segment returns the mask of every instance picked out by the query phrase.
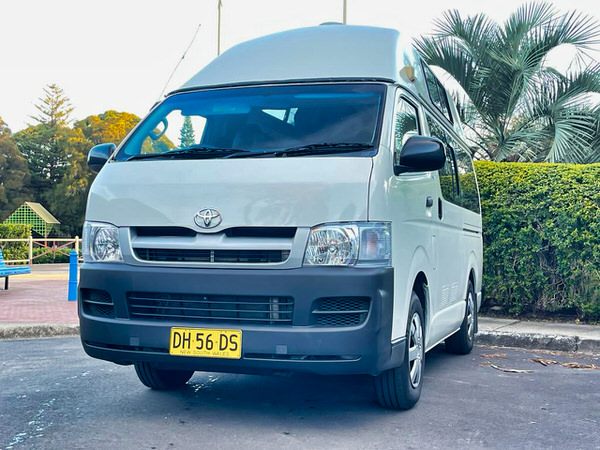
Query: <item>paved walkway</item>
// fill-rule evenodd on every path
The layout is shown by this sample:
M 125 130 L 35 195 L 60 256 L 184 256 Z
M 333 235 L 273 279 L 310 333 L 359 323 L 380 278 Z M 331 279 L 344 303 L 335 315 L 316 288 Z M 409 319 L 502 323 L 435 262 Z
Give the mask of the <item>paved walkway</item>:
M 77 301 L 67 301 L 68 283 L 68 264 L 58 264 L 56 265 L 33 265 L 31 274 L 12 276 L 9 280 L 9 290 L 0 290 L 0 327 L 9 325 L 26 324 L 30 325 L 45 324 L 78 325 Z
M 480 331 L 515 332 L 535 334 L 544 334 L 551 330 L 553 334 L 568 336 L 577 336 L 583 339 L 596 339 L 600 340 L 600 326 L 570 323 L 543 322 L 535 321 L 529 321 L 510 319 L 503 319 L 487 317 L 481 317 L 479 325 Z
M 590 353 L 600 353 L 600 325 L 591 325 L 542 321 L 531 321 L 485 317 L 480 316 L 478 342 L 491 345 L 570 351 L 580 351 Z
M 10 277 L 9 290 L 0 290 L 0 338 L 35 337 L 71 334 L 76 334 L 78 330 L 77 301 L 67 301 L 68 283 L 68 264 L 49 264 L 45 265 L 33 265 L 31 274 Z M 600 325 L 585 325 L 570 323 L 561 323 L 480 317 L 478 342 L 482 344 L 543 349 L 600 353 Z

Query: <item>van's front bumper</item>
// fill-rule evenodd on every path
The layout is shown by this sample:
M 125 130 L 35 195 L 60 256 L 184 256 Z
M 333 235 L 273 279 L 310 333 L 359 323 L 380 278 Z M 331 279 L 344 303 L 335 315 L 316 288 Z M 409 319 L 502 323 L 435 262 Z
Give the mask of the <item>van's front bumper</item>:
M 375 374 L 403 363 L 406 342 L 402 339 L 391 344 L 391 335 L 393 311 L 393 268 L 359 268 L 307 267 L 286 270 L 270 269 L 266 270 L 202 269 L 139 267 L 122 264 L 101 264 L 87 263 L 82 265 L 79 289 L 79 312 L 83 347 L 90 356 L 126 365 L 138 361 L 149 361 L 163 368 L 242 373 L 262 373 L 288 371 L 299 371 L 326 374 Z M 143 320 L 131 318 L 127 303 L 128 292 L 246 296 L 280 296 L 294 298 L 294 320 L 292 325 L 247 325 L 242 323 L 190 322 L 184 320 Z M 242 330 L 242 357 L 238 360 L 214 358 L 173 356 L 169 354 L 170 327 L 234 329 Z M 353 326 L 316 326 L 310 319 L 315 299 L 330 297 L 368 297 L 370 301 L 369 313 L 363 323 Z M 113 317 L 102 317 L 86 313 L 82 305 L 82 289 L 108 291 L 114 305 Z

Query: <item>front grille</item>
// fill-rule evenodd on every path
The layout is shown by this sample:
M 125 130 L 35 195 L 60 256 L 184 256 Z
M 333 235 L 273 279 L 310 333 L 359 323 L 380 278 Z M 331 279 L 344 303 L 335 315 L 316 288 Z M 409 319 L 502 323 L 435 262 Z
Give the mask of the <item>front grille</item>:
M 297 229 L 293 227 L 237 227 L 226 229 L 224 232 L 227 237 L 240 237 L 253 238 L 257 237 L 266 238 L 294 238 Z
M 181 294 L 130 292 L 126 294 L 130 318 L 156 321 L 167 320 L 200 323 L 208 322 L 248 324 L 279 325 L 292 325 L 294 302 L 292 297 L 264 296 L 238 296 L 216 295 Z
M 215 263 L 278 263 L 286 261 L 290 255 L 290 250 L 209 250 L 187 249 L 163 249 L 141 248 L 134 248 L 137 258 L 147 261 L 162 262 L 192 262 Z
M 294 238 L 297 229 L 294 227 L 233 227 L 223 231 L 227 237 L 239 237 L 286 238 Z M 132 229 L 137 237 L 196 237 L 198 233 L 191 229 L 183 227 L 162 226 L 150 227 L 133 227 Z
M 92 316 L 103 317 L 115 317 L 114 305 L 110 295 L 107 291 L 92 289 L 81 289 L 81 295 L 82 305 L 84 313 Z
M 368 315 L 371 300 L 367 297 L 330 297 L 316 300 L 314 304 L 312 313 L 314 318 L 314 322 L 317 326 L 330 327 L 335 327 L 356 326 L 364 323 Z
M 196 232 L 190 229 L 182 227 L 168 227 L 134 227 L 133 229 L 135 233 L 138 237 L 194 237 L 198 234 Z

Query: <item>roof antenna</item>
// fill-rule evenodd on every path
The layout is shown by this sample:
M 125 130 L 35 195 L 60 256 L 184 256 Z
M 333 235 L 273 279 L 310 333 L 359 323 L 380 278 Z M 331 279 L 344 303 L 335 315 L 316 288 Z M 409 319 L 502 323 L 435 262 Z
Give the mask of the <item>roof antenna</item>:
M 173 76 L 181 63 L 184 59 L 187 53 L 191 47 L 196 38 L 201 26 L 201 24 L 199 24 L 193 37 L 181 58 L 176 65 L 167 81 L 156 102 L 156 103 L 160 102 L 161 98 L 162 98 L 167 87 Z

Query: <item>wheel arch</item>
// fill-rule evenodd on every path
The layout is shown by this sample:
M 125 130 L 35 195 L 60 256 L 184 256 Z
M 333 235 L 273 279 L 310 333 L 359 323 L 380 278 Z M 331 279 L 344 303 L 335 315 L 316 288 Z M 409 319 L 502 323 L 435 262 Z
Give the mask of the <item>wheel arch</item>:
M 483 275 L 481 272 L 482 264 L 477 262 L 477 258 L 475 252 L 470 252 L 468 260 L 468 276 L 464 287 L 463 298 L 466 298 L 469 280 L 473 285 L 476 296 L 481 290 Z
M 423 332 L 427 334 L 429 326 L 430 315 L 430 310 L 429 306 L 430 302 L 429 283 L 426 274 L 422 271 L 417 273 L 413 283 L 412 291 L 416 292 L 419 298 L 423 312 L 424 317 Z
M 398 339 L 406 335 L 406 327 L 408 316 L 408 311 L 412 292 L 416 291 L 419 296 L 424 314 L 424 327 L 428 330 L 431 319 L 431 306 L 430 297 L 436 295 L 432 285 L 433 279 L 433 269 L 429 255 L 425 248 L 418 246 L 415 249 L 410 258 L 404 258 L 396 263 L 395 268 L 395 287 L 397 287 L 394 292 L 394 314 L 392 336 L 392 340 Z M 429 289 L 433 289 L 433 293 L 429 294 Z

